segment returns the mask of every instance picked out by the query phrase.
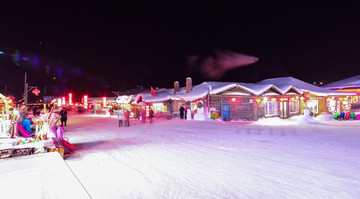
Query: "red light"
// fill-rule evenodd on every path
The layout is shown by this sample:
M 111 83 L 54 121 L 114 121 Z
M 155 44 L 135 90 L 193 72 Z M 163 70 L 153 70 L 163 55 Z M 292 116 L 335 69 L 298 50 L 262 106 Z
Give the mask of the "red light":
M 72 100 L 72 95 L 73 94 L 69 93 L 69 104 L 72 105 L 73 105 Z
M 85 109 L 88 109 L 88 96 L 86 95 L 84 95 L 84 105 Z
M 103 97 L 103 106 L 106 107 L 106 97 Z
M 40 90 L 39 89 L 35 89 L 32 91 L 33 95 L 34 93 L 37 97 L 40 92 Z

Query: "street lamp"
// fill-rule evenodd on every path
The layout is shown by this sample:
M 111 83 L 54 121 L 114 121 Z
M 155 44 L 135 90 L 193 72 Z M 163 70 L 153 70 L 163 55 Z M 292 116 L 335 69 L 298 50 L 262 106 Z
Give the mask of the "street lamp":
M 212 89 L 211 85 L 208 85 L 208 97 L 207 101 L 208 105 L 208 113 L 210 110 L 210 93 Z
M 24 104 L 25 108 L 27 108 L 28 94 L 28 92 L 32 90 L 33 89 L 37 89 L 37 86 L 29 86 L 26 80 L 27 76 L 27 74 L 25 71 L 25 75 L 24 88 Z

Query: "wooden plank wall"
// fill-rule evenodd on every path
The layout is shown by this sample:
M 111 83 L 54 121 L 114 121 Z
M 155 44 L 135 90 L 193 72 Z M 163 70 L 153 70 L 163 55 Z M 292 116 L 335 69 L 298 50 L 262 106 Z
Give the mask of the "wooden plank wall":
M 255 116 L 254 111 L 255 113 L 253 97 L 241 96 L 242 97 L 237 96 L 228 96 L 216 95 L 212 95 L 210 101 L 210 106 L 215 108 L 220 111 L 220 117 L 222 117 L 222 105 L 225 104 L 230 104 L 230 114 L 231 120 L 248 120 L 252 121 L 258 119 Z M 234 102 L 231 101 L 231 97 L 232 98 L 235 97 L 237 100 Z

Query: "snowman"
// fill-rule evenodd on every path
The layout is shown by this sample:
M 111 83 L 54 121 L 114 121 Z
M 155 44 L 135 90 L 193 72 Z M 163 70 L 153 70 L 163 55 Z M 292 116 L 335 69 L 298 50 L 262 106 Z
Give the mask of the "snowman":
M 194 120 L 205 120 L 204 109 L 203 105 L 203 101 L 199 101 L 197 105 L 198 106 L 196 114 L 194 116 Z

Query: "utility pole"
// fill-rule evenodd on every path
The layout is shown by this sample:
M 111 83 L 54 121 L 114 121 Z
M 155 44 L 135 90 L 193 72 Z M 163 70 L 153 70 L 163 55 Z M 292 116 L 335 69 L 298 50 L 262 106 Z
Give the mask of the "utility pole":
M 27 78 L 27 74 L 25 71 L 25 75 L 24 88 L 24 104 L 25 108 L 27 108 L 27 104 L 28 94 L 28 85 L 26 79 Z
M 28 92 L 35 88 L 38 88 L 35 86 L 28 86 L 27 79 L 27 74 L 25 71 L 25 75 L 24 88 L 24 104 L 25 108 L 27 108 L 28 96 Z

